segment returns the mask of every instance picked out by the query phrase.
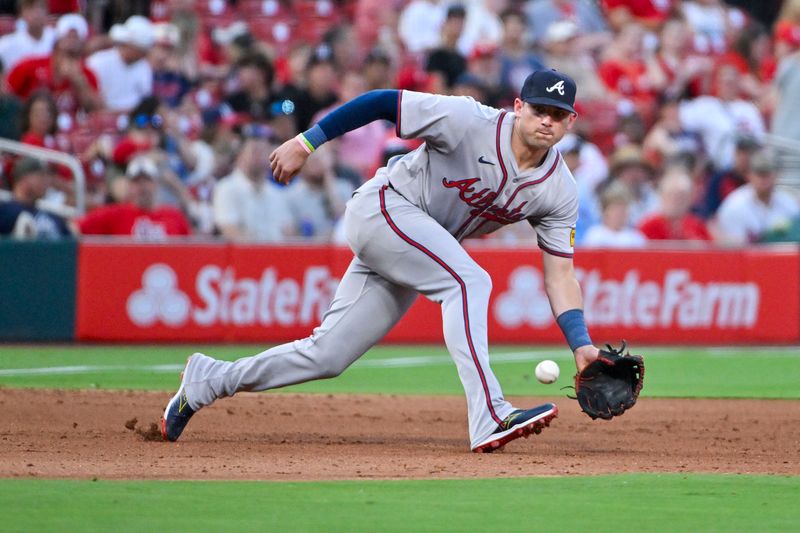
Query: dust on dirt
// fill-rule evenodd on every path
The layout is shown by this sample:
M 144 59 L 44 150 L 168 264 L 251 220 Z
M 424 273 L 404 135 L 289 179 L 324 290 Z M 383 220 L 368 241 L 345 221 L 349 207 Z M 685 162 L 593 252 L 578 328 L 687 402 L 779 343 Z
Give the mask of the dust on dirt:
M 125 422 L 125 428 L 134 432 L 145 441 L 161 441 L 163 440 L 159 424 L 155 422 L 150 422 L 149 426 L 145 428 L 141 427 L 137 427 L 138 419 L 135 417 Z

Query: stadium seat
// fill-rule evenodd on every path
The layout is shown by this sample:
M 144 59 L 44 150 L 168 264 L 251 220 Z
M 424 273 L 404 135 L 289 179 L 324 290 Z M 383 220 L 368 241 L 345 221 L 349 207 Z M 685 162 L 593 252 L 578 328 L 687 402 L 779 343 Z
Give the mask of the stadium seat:
M 294 19 L 287 16 L 279 17 L 274 17 L 258 16 L 249 20 L 249 27 L 252 34 L 257 40 L 273 45 L 279 48 L 288 47 L 299 38 L 297 31 L 299 27 L 297 23 Z
M 210 17 L 208 16 L 215 17 L 235 14 L 235 9 L 225 0 L 199 0 L 195 5 L 196 12 L 203 18 Z
M 11 33 L 15 30 L 16 18 L 12 16 L 0 16 L 0 35 L 4 35 L 10 33 Z
M 320 18 L 332 20 L 339 20 L 340 14 L 335 3 L 330 0 L 297 0 L 292 3 L 293 10 L 297 15 L 300 20 L 305 20 L 309 18 Z
M 285 3 L 277 0 L 240 0 L 237 5 L 236 11 L 249 19 L 252 17 L 283 17 L 288 16 L 292 13 Z

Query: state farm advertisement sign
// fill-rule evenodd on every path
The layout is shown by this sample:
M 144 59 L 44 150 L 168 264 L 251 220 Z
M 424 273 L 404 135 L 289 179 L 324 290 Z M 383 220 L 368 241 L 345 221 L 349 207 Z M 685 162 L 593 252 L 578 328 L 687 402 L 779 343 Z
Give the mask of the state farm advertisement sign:
M 81 245 L 79 260 L 78 337 L 87 340 L 253 341 L 278 342 L 304 337 L 319 323 L 352 256 L 348 249 L 324 247 L 241 247 L 230 245 L 113 245 L 90 243 Z M 578 252 L 575 272 L 583 289 L 586 317 L 595 343 L 616 342 L 623 338 L 636 342 L 702 343 L 757 342 L 796 342 L 800 337 L 800 259 L 797 250 L 689 251 Z M 553 318 L 545 291 L 538 250 L 473 249 L 470 254 L 492 275 L 494 288 L 488 315 L 491 342 L 564 342 Z M 440 342 L 442 328 L 438 306 L 421 297 L 386 340 Z
M 622 337 L 630 341 L 665 343 L 796 342 L 800 336 L 800 256 L 797 249 L 762 249 L 747 250 L 701 251 L 650 250 L 646 251 L 617 251 L 579 250 L 575 258 L 576 275 L 582 287 L 586 318 L 594 343 L 618 342 Z M 474 255 L 488 269 L 495 281 L 490 313 L 490 336 L 493 341 L 527 342 L 539 340 L 561 342 L 562 337 L 551 314 L 544 287 L 539 254 L 534 252 L 532 258 L 517 251 L 487 251 Z
M 317 325 L 332 299 L 342 273 L 352 256 L 349 251 L 330 248 L 293 248 L 235 247 L 231 245 L 118 245 L 82 244 L 79 254 L 77 333 L 80 339 L 109 340 L 223 340 L 238 341 L 287 339 L 306 336 Z

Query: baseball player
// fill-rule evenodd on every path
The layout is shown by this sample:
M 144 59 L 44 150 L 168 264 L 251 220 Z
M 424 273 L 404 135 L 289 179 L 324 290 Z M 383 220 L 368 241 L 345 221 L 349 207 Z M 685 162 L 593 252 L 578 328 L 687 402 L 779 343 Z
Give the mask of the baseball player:
M 490 108 L 468 98 L 392 90 L 370 91 L 337 108 L 310 129 L 277 148 L 270 157 L 273 174 L 280 182 L 289 183 L 320 144 L 378 119 L 393 121 L 400 138 L 422 138 L 426 143 L 410 153 L 396 157 L 354 193 L 343 216 L 347 239 L 355 255 L 320 326 L 309 336 L 233 362 L 222 361 L 197 353 L 188 358 L 179 389 L 163 411 L 162 430 L 165 440 L 176 441 L 195 412 L 217 400 L 240 391 L 261 391 L 338 375 L 384 337 L 420 294 L 442 305 L 444 340 L 457 368 L 467 398 L 470 444 L 474 452 L 490 452 L 519 437 L 540 432 L 559 412 L 551 402 L 529 409 L 517 409 L 506 400 L 490 365 L 487 335 L 487 312 L 492 280 L 459 243 L 464 239 L 488 234 L 507 224 L 525 221 L 535 228 L 542 251 L 546 291 L 555 317 L 571 349 L 579 371 L 597 358 L 598 350 L 591 342 L 583 316 L 581 290 L 573 270 L 573 246 L 578 207 L 576 182 L 554 146 L 574 124 L 575 82 L 555 70 L 539 70 L 527 77 L 511 112 Z

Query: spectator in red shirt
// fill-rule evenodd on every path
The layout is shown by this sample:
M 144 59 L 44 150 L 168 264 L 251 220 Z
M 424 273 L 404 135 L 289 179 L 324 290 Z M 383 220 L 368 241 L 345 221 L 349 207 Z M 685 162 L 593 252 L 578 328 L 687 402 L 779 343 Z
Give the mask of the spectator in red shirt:
M 763 26 L 756 21 L 750 21 L 747 25 L 740 29 L 727 52 L 717 60 L 718 64 L 730 64 L 738 70 L 742 78 L 740 84 L 742 94 L 757 102 L 769 93 L 766 89 L 767 84 L 772 81 L 776 71 L 776 61 L 772 53 L 772 37 Z
M 710 241 L 711 237 L 703 220 L 689 212 L 691 203 L 693 184 L 691 179 L 686 171 L 677 167 L 669 170 L 663 175 L 659 184 L 660 207 L 657 212 L 647 217 L 640 223 L 639 229 L 649 240 L 679 240 Z
M 697 55 L 692 52 L 692 30 L 685 21 L 677 18 L 668 20 L 661 29 L 658 50 L 646 60 L 649 81 L 653 84 L 654 89 L 669 98 L 684 97 L 688 95 L 695 96 L 707 90 L 710 84 L 709 79 L 714 63 L 711 57 Z
M 153 241 L 161 241 L 171 236 L 183 236 L 192 234 L 189 222 L 181 211 L 171 206 L 155 206 L 155 200 L 160 172 L 156 164 L 146 156 L 141 156 L 132 160 L 127 167 L 126 175 L 128 184 L 126 193 L 127 203 L 115 204 L 95 209 L 77 222 L 82 234 L 123 235 L 130 236 L 138 240 Z
M 654 102 L 654 88 L 648 73 L 646 64 L 642 56 L 644 32 L 640 25 L 633 23 L 623 28 L 606 50 L 606 55 L 599 67 L 598 73 L 605 85 L 611 92 L 620 97 L 629 99 L 638 104 L 639 109 L 646 117 Z
M 99 108 L 102 104 L 97 90 L 98 86 L 96 77 L 84 64 L 83 57 L 88 28 L 82 16 L 75 14 L 69 14 L 60 17 L 56 30 L 57 40 L 51 55 L 27 59 L 16 65 L 9 73 L 7 81 L 13 93 L 23 99 L 27 98 L 34 92 L 40 89 L 47 89 L 53 94 L 59 112 L 73 114 L 80 108 L 88 111 Z

